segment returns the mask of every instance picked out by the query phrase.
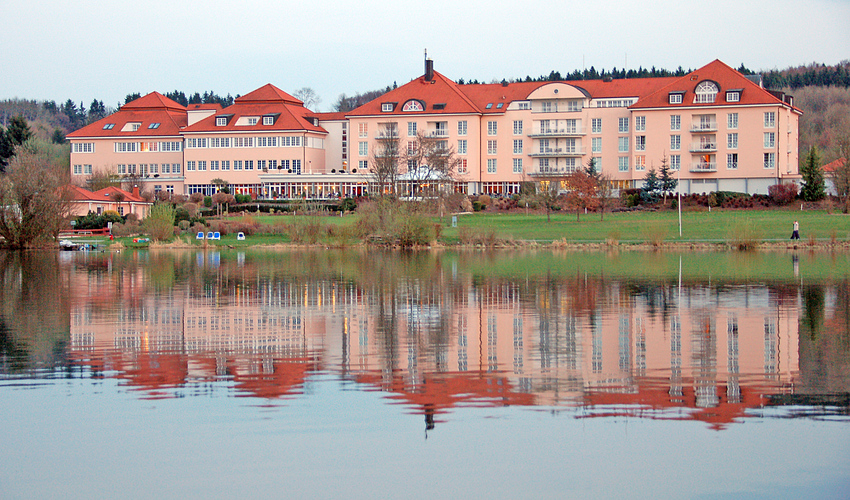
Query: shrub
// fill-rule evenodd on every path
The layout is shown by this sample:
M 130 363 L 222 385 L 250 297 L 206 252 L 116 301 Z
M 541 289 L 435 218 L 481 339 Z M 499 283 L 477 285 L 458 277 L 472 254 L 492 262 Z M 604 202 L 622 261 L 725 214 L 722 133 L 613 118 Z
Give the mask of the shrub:
M 488 195 L 481 195 L 478 197 L 478 201 L 482 206 L 487 207 L 491 204 L 492 201 L 490 196 Z
M 213 207 L 213 200 L 211 196 L 204 196 L 203 199 L 203 203 L 204 207 L 209 208 Z
M 169 202 L 159 202 L 154 204 L 148 216 L 144 221 L 144 228 L 147 234 L 151 236 L 154 240 L 161 241 L 170 238 L 174 233 L 175 207 Z
M 641 229 L 642 234 L 646 242 L 656 247 L 661 245 L 668 235 L 669 231 L 667 226 L 659 222 L 652 222 L 644 225 Z
M 773 185 L 768 188 L 768 195 L 773 202 L 779 205 L 786 205 L 796 199 L 798 192 L 798 188 L 797 184 L 792 182 L 793 183 L 781 184 L 777 184 Z
M 199 204 L 204 200 L 204 196 L 202 193 L 196 192 L 197 193 L 192 193 L 189 198 L 189 199 L 192 203 Z
M 752 250 L 756 248 L 761 239 L 761 233 L 757 225 L 752 221 L 748 219 L 743 221 L 739 221 L 732 226 L 729 231 L 728 237 L 731 245 L 740 250 Z

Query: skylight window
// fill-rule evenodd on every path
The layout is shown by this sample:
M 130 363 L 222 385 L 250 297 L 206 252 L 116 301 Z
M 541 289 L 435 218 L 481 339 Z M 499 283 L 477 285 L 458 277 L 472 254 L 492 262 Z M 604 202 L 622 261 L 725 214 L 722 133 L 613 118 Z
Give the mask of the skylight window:
M 488 104 L 484 107 L 487 109 L 491 109 L 493 105 L 492 103 L 486 103 Z
M 503 103 L 498 103 L 496 107 L 498 108 L 496 109 L 499 109 L 503 107 Z
M 115 124 L 113 123 L 107 123 L 103 125 L 103 130 L 110 130 L 114 128 Z
M 160 127 L 160 123 L 155 122 L 149 124 L 148 129 L 157 129 Z

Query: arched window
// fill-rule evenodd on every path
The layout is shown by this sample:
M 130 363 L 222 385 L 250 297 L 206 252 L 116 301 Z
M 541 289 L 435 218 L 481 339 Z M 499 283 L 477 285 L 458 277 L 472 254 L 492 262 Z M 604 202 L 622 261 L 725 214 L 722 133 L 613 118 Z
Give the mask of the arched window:
M 711 81 L 703 81 L 698 84 L 695 90 L 696 97 L 694 103 L 713 103 L 719 90 L 717 84 Z

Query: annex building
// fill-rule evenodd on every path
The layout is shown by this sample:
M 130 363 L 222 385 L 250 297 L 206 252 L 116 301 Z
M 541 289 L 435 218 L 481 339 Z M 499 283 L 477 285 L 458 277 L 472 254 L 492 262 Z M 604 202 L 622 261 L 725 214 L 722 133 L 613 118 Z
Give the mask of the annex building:
M 440 139 L 442 146 L 453 151 L 457 159 L 451 182 L 455 191 L 471 194 L 507 195 L 518 192 L 522 183 L 568 174 L 593 162 L 620 188 L 642 186 L 647 169 L 666 161 L 679 179 L 679 190 L 686 194 L 721 190 L 766 194 L 769 186 L 798 179 L 798 121 L 801 111 L 793 106 L 793 97 L 769 90 L 718 60 L 681 77 L 460 85 L 434 70 L 429 58 L 423 75 L 348 113 L 318 113 L 305 108 L 302 101 L 269 84 L 238 98 L 227 108 L 211 105 L 181 105 L 155 92 L 122 106 L 117 112 L 68 135 L 71 146 L 71 180 L 82 186 L 88 177 L 100 172 L 124 176 L 141 185 L 142 191 L 182 194 L 212 194 L 222 179 L 236 192 L 266 198 L 360 196 L 379 191 L 370 164 L 387 139 L 397 140 L 401 148 L 415 148 L 417 134 Z M 399 165 L 400 174 L 415 169 L 417 165 Z

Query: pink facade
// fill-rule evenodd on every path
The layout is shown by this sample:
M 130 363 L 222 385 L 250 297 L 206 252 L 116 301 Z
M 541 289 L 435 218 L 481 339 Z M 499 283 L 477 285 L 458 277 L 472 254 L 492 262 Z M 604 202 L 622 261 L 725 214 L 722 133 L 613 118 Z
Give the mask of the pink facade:
M 668 161 L 683 193 L 723 190 L 765 194 L 770 185 L 798 180 L 798 120 L 800 113 L 789 96 L 768 91 L 718 60 L 682 77 L 635 79 L 459 85 L 434 70 L 428 59 L 425 74 L 348 113 L 311 113 L 300 101 L 269 84 L 239 98 L 227 109 L 188 109 L 154 92 L 121 108 L 118 112 L 70 135 L 72 180 L 81 183 L 95 171 L 139 176 L 145 188 L 182 194 L 215 192 L 214 179 L 223 179 L 239 192 L 261 197 L 324 197 L 335 195 L 360 196 L 375 188 L 369 172 L 389 133 L 405 149 L 419 132 L 438 139 L 460 159 L 453 176 L 455 190 L 470 193 L 507 194 L 517 192 L 521 183 L 568 174 L 594 161 L 620 188 L 641 186 L 647 170 Z M 414 166 L 398 165 L 401 175 Z

